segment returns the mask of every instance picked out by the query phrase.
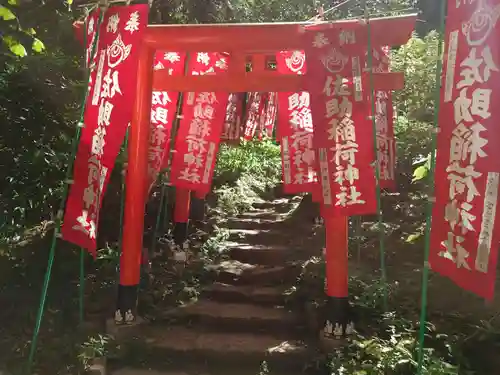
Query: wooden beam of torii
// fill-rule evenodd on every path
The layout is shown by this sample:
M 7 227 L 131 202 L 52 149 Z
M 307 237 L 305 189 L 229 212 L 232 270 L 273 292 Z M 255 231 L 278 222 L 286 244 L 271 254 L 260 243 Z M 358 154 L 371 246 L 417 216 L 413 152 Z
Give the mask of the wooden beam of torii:
M 305 29 L 338 28 L 351 27 L 360 23 L 363 28 L 363 21 L 354 20 L 332 22 L 308 23 L 225 24 L 205 25 L 149 25 L 144 41 L 151 49 L 168 51 L 205 52 L 228 52 L 231 56 L 230 68 L 226 74 L 195 76 L 172 76 L 166 71 L 156 71 L 153 76 L 153 89 L 160 91 L 212 91 L 216 87 L 217 91 L 238 92 L 257 92 L 261 91 L 288 92 L 306 91 L 307 74 L 301 76 L 293 75 L 279 75 L 272 71 L 267 70 L 265 61 L 254 62 L 251 73 L 246 71 L 246 64 L 250 56 L 267 54 L 272 55 L 281 50 L 303 50 L 305 44 L 304 37 Z M 417 14 L 386 18 L 376 18 L 370 21 L 373 47 L 386 46 L 398 46 L 406 43 L 414 29 Z M 373 73 L 374 89 L 386 91 L 403 89 L 404 84 L 404 73 L 392 72 L 390 73 Z M 359 43 L 367 45 L 367 38 Z

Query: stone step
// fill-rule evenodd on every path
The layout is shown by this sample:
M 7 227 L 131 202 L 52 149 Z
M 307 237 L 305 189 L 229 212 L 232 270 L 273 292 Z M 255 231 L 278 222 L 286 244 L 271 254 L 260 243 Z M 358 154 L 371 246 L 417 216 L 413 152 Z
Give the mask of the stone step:
M 164 313 L 157 321 L 168 321 L 171 323 L 194 326 L 205 332 L 215 331 L 232 332 L 264 332 L 279 335 L 284 333 L 299 332 L 299 322 L 295 314 L 288 311 L 283 307 L 267 307 L 249 304 L 222 303 L 208 300 L 200 300 L 194 303 L 174 309 Z
M 254 244 L 240 244 L 239 246 L 234 246 L 228 250 L 229 256 L 231 259 L 250 264 L 269 265 L 281 265 L 291 259 L 290 252 L 287 246 L 265 246 Z
M 251 375 L 266 374 L 262 366 L 246 368 L 237 368 L 235 372 L 235 368 L 219 369 L 211 369 L 207 366 L 202 364 L 188 364 L 186 363 L 182 365 L 175 365 L 165 366 L 159 370 L 151 369 L 147 368 L 147 364 L 145 364 L 145 368 L 129 367 L 118 367 L 109 372 L 110 375 L 236 375 Z M 296 369 L 298 370 L 292 373 L 288 371 L 284 372 L 274 371 L 270 375 L 304 375 L 304 372 L 300 369 Z
M 215 274 L 216 281 L 227 284 L 236 285 L 246 285 L 250 284 L 262 286 L 266 286 L 291 283 L 295 281 L 300 274 L 301 270 L 300 264 L 292 264 L 284 266 L 267 266 L 245 263 L 234 260 L 228 260 L 206 268 Z
M 270 287 L 247 285 L 239 285 L 241 286 L 219 283 L 215 283 L 203 289 L 202 295 L 209 299 L 221 302 L 242 303 L 250 303 L 268 306 L 273 305 L 282 305 L 285 303 L 286 295 L 286 289 L 281 287 Z
M 271 369 L 290 371 L 300 369 L 312 358 L 314 351 L 303 342 L 293 340 L 287 341 L 268 334 L 204 332 L 195 329 L 176 326 L 168 327 L 159 327 L 155 325 L 145 325 L 138 331 L 136 337 L 123 343 L 124 352 L 123 356 L 128 367 L 143 367 L 145 363 L 149 368 L 158 370 L 177 363 L 182 364 L 193 362 L 205 364 L 213 370 L 217 369 L 234 367 L 234 371 L 251 367 L 258 369 L 264 360 Z
M 281 224 L 281 222 L 277 222 L 276 219 L 269 219 L 261 218 L 263 219 L 255 218 L 251 218 L 239 217 L 237 218 L 232 218 L 228 220 L 225 224 L 226 227 L 230 228 L 230 230 L 242 230 L 257 231 L 261 229 L 264 230 L 269 230 L 273 226 L 277 224 Z

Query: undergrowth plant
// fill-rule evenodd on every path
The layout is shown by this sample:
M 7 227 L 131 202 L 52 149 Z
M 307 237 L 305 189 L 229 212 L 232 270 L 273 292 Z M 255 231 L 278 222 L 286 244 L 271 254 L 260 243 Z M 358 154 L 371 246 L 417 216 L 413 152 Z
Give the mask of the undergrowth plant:
M 222 145 L 220 151 L 214 175 L 214 185 L 220 210 L 228 214 L 234 214 L 249 210 L 253 203 L 257 202 L 278 184 L 281 178 L 281 166 L 280 147 L 270 140 L 257 140 L 253 141 L 244 141 L 237 147 Z
M 418 335 L 419 325 L 415 318 L 419 311 L 406 311 L 401 306 L 397 308 L 397 312 L 384 312 L 383 305 L 384 289 L 388 292 L 389 306 L 395 305 L 398 295 L 397 284 L 384 286 L 379 279 L 367 281 L 359 277 L 351 277 L 349 281 L 349 294 L 356 324 L 356 331 L 348 345 L 334 350 L 327 357 L 316 361 L 313 366 L 324 371 L 330 375 L 415 375 L 417 371 L 417 360 L 419 340 Z M 478 366 L 478 362 L 470 359 L 470 352 L 465 345 L 470 346 L 470 339 L 465 332 L 455 335 L 442 334 L 431 322 L 426 324 L 426 339 L 424 351 L 424 366 L 422 375 L 464 375 L 483 374 L 470 369 Z M 324 292 L 325 265 L 323 259 L 315 257 L 304 265 L 302 273 L 295 290 L 295 298 L 299 298 L 304 302 L 312 302 L 319 310 L 325 305 L 326 299 Z M 476 334 L 475 339 L 481 338 L 483 343 L 488 340 L 481 334 Z

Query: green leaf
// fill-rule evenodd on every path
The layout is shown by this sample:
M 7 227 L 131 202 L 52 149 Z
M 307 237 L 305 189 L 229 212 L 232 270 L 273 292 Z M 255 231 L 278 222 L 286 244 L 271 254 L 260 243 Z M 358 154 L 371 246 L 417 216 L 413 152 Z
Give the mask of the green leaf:
M 417 233 L 418 234 L 413 234 L 409 235 L 407 239 L 406 240 L 407 243 L 413 243 L 421 237 L 421 234 Z
M 36 52 L 40 53 L 44 51 L 45 49 L 45 47 L 42 41 L 35 37 L 32 45 L 32 49 Z
M 18 43 L 14 44 L 13 43 L 10 47 L 11 52 L 20 57 L 25 57 L 27 54 L 27 52 L 25 48 L 22 44 Z
M 18 5 L 17 0 L 8 0 L 8 4 L 11 5 Z
M 16 19 L 16 17 L 14 13 L 7 8 L 3 6 L 0 6 L 0 16 L 3 20 L 7 21 L 11 20 Z
M 427 176 L 428 172 L 428 169 L 424 166 L 420 166 L 414 170 L 413 175 L 414 178 L 413 178 L 412 182 L 415 182 L 423 179 Z
M 31 28 L 24 31 L 26 32 L 26 33 L 30 35 L 36 35 L 36 33 L 35 29 Z

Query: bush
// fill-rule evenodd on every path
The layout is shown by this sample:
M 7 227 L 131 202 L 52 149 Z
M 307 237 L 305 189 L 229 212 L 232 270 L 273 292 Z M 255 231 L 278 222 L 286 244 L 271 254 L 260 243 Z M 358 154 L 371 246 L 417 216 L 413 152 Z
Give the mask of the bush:
M 281 180 L 281 164 L 280 147 L 269 140 L 255 141 L 245 142 L 236 147 L 222 144 L 214 175 L 214 186 L 219 208 L 228 214 L 234 214 L 248 210 L 257 201 L 263 196 Z

